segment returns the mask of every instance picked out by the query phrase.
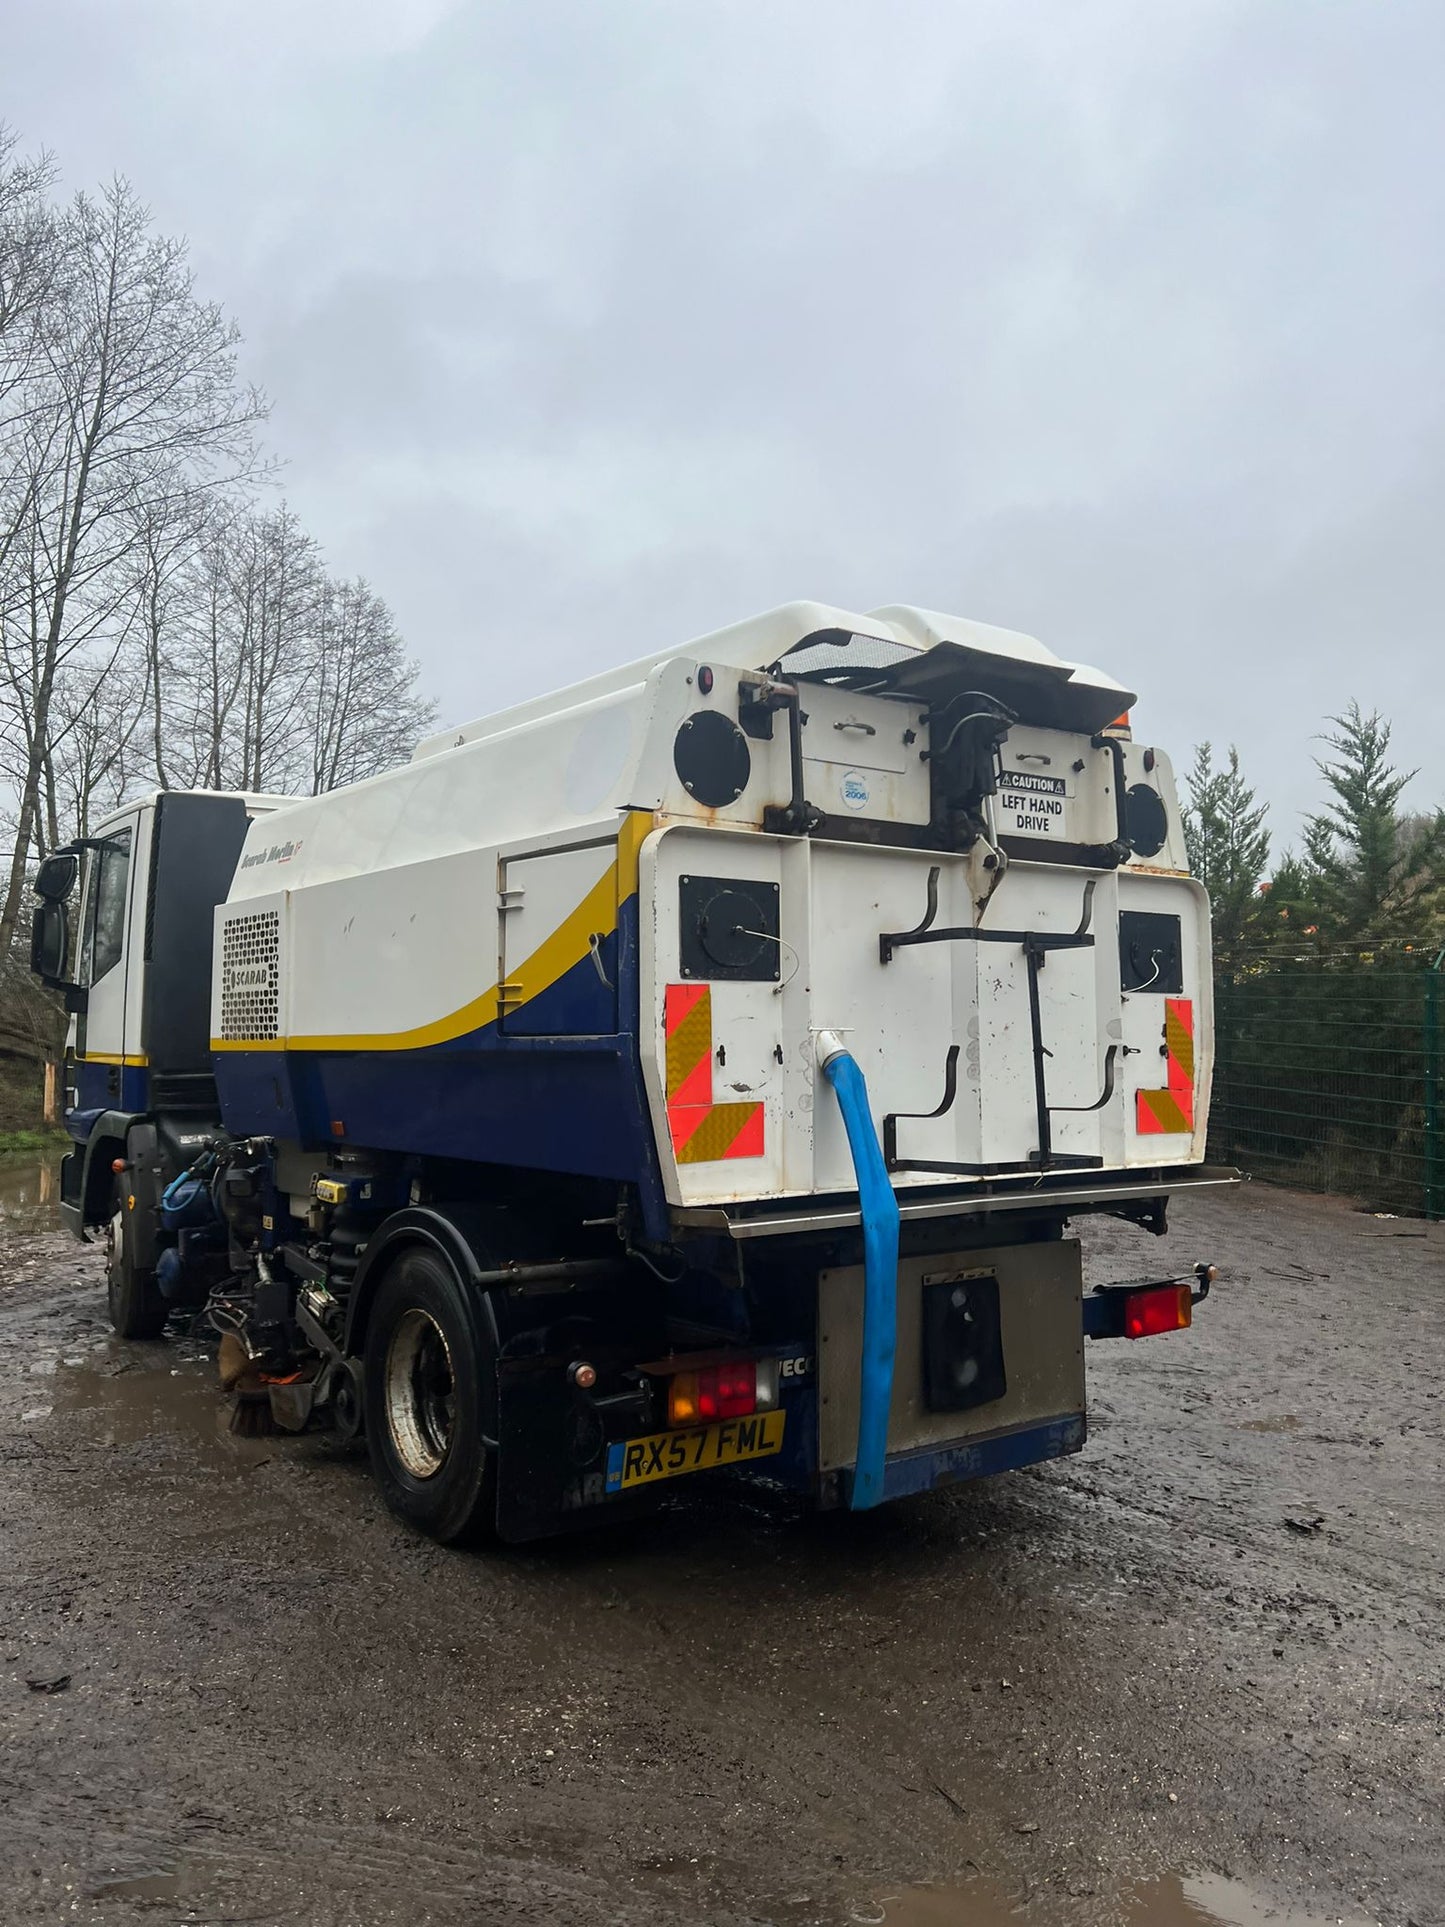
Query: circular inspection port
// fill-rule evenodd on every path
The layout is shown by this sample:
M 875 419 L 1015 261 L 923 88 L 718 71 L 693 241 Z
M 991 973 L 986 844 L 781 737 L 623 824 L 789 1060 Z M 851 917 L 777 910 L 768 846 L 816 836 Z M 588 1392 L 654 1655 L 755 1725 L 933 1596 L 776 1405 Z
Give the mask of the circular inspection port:
M 726 972 L 750 971 L 763 962 L 771 966 L 776 962 L 777 940 L 767 934 L 769 916 L 776 917 L 776 908 L 765 907 L 757 898 L 734 885 L 725 886 L 709 899 L 698 921 L 698 938 L 704 952 L 711 962 Z
M 751 772 L 751 757 L 746 738 L 736 724 L 716 709 L 690 716 L 680 727 L 674 740 L 674 766 L 688 794 L 706 807 L 719 808 L 735 802 L 747 787 Z
M 1126 796 L 1126 820 L 1129 843 L 1135 855 L 1144 858 L 1152 857 L 1163 847 L 1168 835 L 1168 819 L 1163 801 L 1154 789 L 1144 784 L 1136 784 L 1129 789 Z

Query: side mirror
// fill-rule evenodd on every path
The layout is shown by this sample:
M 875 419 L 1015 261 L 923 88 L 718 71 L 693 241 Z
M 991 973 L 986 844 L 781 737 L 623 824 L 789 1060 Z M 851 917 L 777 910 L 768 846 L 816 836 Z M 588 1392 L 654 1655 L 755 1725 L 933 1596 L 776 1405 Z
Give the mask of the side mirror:
M 68 901 L 76 889 L 80 874 L 80 859 L 76 850 L 63 850 L 45 858 L 38 867 L 33 886 L 39 900 L 34 908 L 31 936 L 31 969 L 48 987 L 65 991 L 66 1008 L 73 1012 L 85 1008 L 86 992 L 75 982 L 77 959 L 73 956 Z
M 32 972 L 52 987 L 61 987 L 68 982 L 65 975 L 68 928 L 64 906 L 59 902 L 43 898 L 36 906 L 32 923 L 30 964 Z
M 47 903 L 56 904 L 64 902 L 73 892 L 79 873 L 79 859 L 74 852 L 61 852 L 48 857 L 39 865 L 34 882 L 35 893 Z

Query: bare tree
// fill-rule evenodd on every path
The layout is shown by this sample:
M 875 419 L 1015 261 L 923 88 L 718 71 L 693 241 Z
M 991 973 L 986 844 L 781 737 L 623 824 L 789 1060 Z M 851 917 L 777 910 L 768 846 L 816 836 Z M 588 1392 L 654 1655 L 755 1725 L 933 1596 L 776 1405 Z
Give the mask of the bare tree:
M 434 706 L 416 695 L 417 664 L 407 657 L 389 609 L 363 579 L 352 582 L 327 583 L 322 605 L 322 622 L 315 635 L 307 687 L 310 761 L 309 786 L 314 794 L 375 774 L 404 759 L 416 741 L 433 723 Z
M 297 703 L 304 678 L 323 580 L 319 550 L 284 503 L 278 513 L 253 523 L 249 558 L 250 660 L 246 685 L 242 750 L 243 786 L 254 791 L 287 787 L 297 748 L 304 739 L 304 716 Z
M 174 624 L 165 685 L 167 771 L 177 782 L 305 794 L 357 780 L 403 759 L 431 720 L 432 708 L 415 695 L 416 666 L 406 655 L 390 611 L 365 581 L 337 582 L 328 575 L 317 546 L 285 505 L 269 516 L 237 510 L 193 551 L 184 580 L 174 588 L 172 610 L 185 627 L 185 640 L 177 643 Z
M 255 463 L 253 429 L 265 411 L 261 398 L 236 380 L 236 327 L 195 292 L 182 243 L 151 235 L 148 214 L 125 182 L 117 181 L 97 200 L 78 195 L 59 222 L 61 264 L 40 332 L 39 389 L 25 419 L 21 458 L 28 506 L 15 548 L 25 550 L 23 617 L 17 620 L 14 597 L 0 608 L 0 675 L 25 706 L 28 739 L 13 853 L 0 916 L 0 955 L 8 951 L 20 910 L 26 867 L 40 820 L 56 678 L 99 643 L 95 683 L 111 669 L 134 606 L 135 560 L 150 511 L 173 490 L 180 472 L 195 490 L 231 485 Z
M 17 137 L 0 122 L 0 625 L 23 604 L 27 575 L 21 554 L 31 522 L 33 483 L 26 460 L 30 412 L 35 405 L 33 377 L 40 354 L 42 315 L 54 280 L 56 249 L 55 222 L 44 196 L 54 171 L 47 157 L 31 160 L 16 155 Z M 18 729 L 24 735 L 24 720 L 7 685 L 0 680 L 0 746 L 11 749 Z
M 181 472 L 172 487 L 139 504 L 135 512 L 135 582 L 140 646 L 144 660 L 144 706 L 147 710 L 151 774 L 157 788 L 194 786 L 200 779 L 185 749 L 185 715 L 177 732 L 176 697 L 180 693 L 185 708 L 183 661 L 195 622 L 195 561 L 212 523 L 231 509 L 228 500 L 217 501 L 208 489 L 191 486 L 188 477 Z
M 57 270 L 56 220 L 45 197 L 55 175 L 53 160 L 45 154 L 32 158 L 17 156 L 18 137 L 0 121 L 0 457 L 13 457 L 16 449 L 13 432 L 27 410 L 26 388 L 39 354 L 40 322 Z M 0 524 L 0 543 L 15 526 L 17 505 L 11 501 L 9 518 Z M 6 473 L 8 462 L 0 470 L 0 509 L 4 506 L 12 476 Z
M 73 836 L 89 836 L 92 824 L 121 803 L 147 771 L 149 747 L 144 728 L 147 714 L 144 661 L 137 652 L 121 652 L 110 672 L 97 684 L 88 665 L 73 675 L 63 671 L 57 679 L 51 710 L 52 726 L 45 780 L 46 826 L 41 853 L 65 843 Z
M 318 791 L 371 774 L 402 757 L 432 719 L 388 608 L 366 583 L 334 581 L 317 546 L 288 507 L 258 507 L 258 485 L 268 477 L 253 440 L 265 404 L 238 379 L 236 327 L 195 292 L 183 244 L 153 234 L 147 212 L 124 181 L 58 209 L 52 204 L 53 162 L 20 157 L 15 137 L 0 123 L 0 839 L 9 838 L 9 861 L 0 868 L 0 1006 L 13 1007 L 11 1024 L 0 1015 L 0 1050 L 28 1060 L 57 1047 L 60 1007 L 30 980 L 16 941 L 28 866 L 144 786 Z

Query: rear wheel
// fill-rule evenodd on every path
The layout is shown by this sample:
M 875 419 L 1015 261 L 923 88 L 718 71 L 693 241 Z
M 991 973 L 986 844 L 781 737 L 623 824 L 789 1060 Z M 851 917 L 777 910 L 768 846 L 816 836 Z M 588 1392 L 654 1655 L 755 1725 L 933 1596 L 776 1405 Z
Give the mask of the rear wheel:
M 133 1192 L 129 1192 L 125 1172 L 117 1175 L 112 1198 L 112 1211 L 105 1235 L 109 1316 L 116 1334 L 126 1339 L 153 1339 L 162 1334 L 170 1309 L 158 1286 L 154 1269 L 137 1263 Z
M 366 1432 L 373 1468 L 389 1507 L 409 1523 L 442 1542 L 452 1542 L 480 1532 L 495 1517 L 495 1462 L 483 1439 L 489 1377 L 494 1371 L 494 1357 L 475 1299 L 443 1258 L 428 1249 L 404 1251 L 382 1280 L 369 1322 L 365 1356 Z

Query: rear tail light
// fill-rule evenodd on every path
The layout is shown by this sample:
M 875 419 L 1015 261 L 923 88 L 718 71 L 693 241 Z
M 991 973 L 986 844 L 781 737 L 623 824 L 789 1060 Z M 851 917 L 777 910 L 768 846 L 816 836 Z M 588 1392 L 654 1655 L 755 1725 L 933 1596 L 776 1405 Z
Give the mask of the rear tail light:
M 673 1374 L 668 1380 L 668 1424 L 674 1426 L 705 1424 L 717 1420 L 748 1416 L 777 1405 L 777 1360 L 738 1359 Z
M 1173 1283 L 1127 1294 L 1124 1305 L 1124 1336 L 1133 1339 L 1189 1328 L 1192 1317 L 1192 1296 L 1190 1285 Z

